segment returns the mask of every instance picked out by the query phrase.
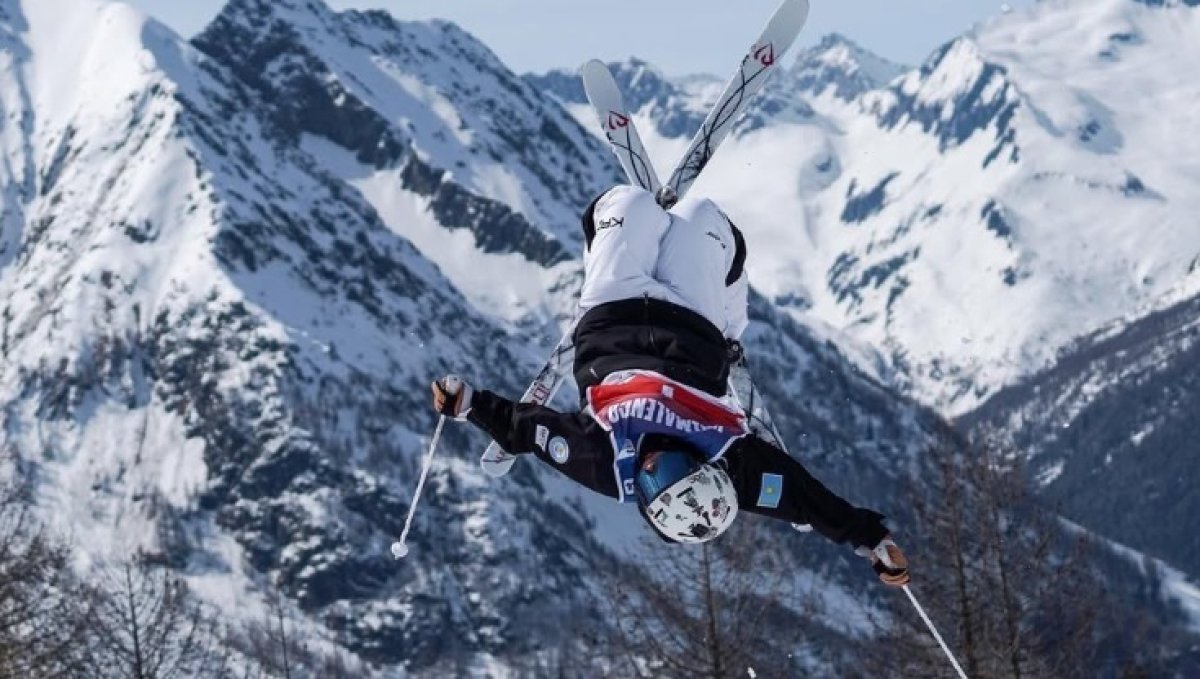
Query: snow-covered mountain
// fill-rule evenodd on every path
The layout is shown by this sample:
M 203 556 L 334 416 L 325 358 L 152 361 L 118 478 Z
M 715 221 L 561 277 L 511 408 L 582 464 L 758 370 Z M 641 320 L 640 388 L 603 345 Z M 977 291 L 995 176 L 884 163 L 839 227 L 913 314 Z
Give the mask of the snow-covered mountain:
M 597 187 L 617 178 L 596 143 L 552 104 L 509 72 L 486 47 L 449 22 L 400 24 L 383 12 L 337 14 L 320 4 L 231 3 L 196 41 L 197 46 L 230 68 L 273 105 L 271 115 L 291 139 L 322 159 L 326 169 L 357 188 L 394 230 L 425 206 L 412 203 L 426 200 L 437 222 L 466 232 L 446 240 L 442 228 L 408 229 L 404 234 L 482 308 L 497 309 L 516 321 L 545 303 L 544 289 L 560 285 L 558 264 L 578 254 L 581 238 L 575 213 Z
M 791 84 L 800 90 L 818 96 L 830 91 L 838 98 L 849 101 L 865 93 L 885 86 L 904 72 L 906 67 L 893 63 L 866 50 L 847 38 L 838 34 L 826 35 L 816 46 L 801 51 L 790 74 Z
M 491 503 L 476 465 L 463 461 L 442 466 L 431 481 L 440 492 L 413 534 L 429 546 L 402 569 L 380 556 L 402 521 L 417 456 L 431 422 L 419 384 L 448 366 L 516 386 L 533 356 L 493 315 L 478 310 L 408 239 L 394 232 L 363 195 L 323 166 L 276 116 L 279 109 L 231 69 L 123 5 L 85 1 L 6 2 L 4 8 L 4 128 L 5 263 L 0 285 L 4 290 L 4 445 L 36 481 L 43 513 L 74 534 L 83 557 L 99 561 L 145 549 L 188 573 L 196 587 L 234 620 L 258 614 L 269 582 L 309 615 L 314 639 L 331 639 L 373 661 L 427 663 L 444 655 L 444 639 L 469 639 L 480 648 L 496 645 L 509 616 L 520 616 L 536 583 L 499 579 L 481 564 L 526 551 L 529 535 L 514 511 L 535 511 L 543 503 L 535 491 L 513 489 L 515 504 Z M 579 531 L 572 513 L 538 531 L 548 545 Z M 454 210 L 507 209 L 489 198 L 455 201 Z M 491 539 L 466 540 L 494 522 L 515 527 Z M 345 94 L 326 113 L 362 110 Z M 399 137 L 382 130 L 371 140 L 375 149 Z M 532 555 L 531 568 L 555 557 L 550 549 Z M 439 590 L 464 592 L 463 597 L 424 598 Z M 436 209 L 421 204 L 425 221 L 436 221 Z M 229 12 L 255 8 L 249 3 L 234 3 Z
M 32 488 L 40 513 L 73 535 L 83 567 L 143 550 L 182 573 L 230 622 L 259 617 L 278 592 L 307 644 L 356 653 L 382 675 L 449 674 L 473 663 L 506 663 L 564 640 L 563 610 L 590 621 L 603 564 L 618 559 L 645 530 L 629 508 L 583 493 L 537 465 L 520 463 L 509 479 L 490 481 L 477 468 L 480 436 L 449 426 L 401 564 L 385 550 L 402 525 L 434 419 L 426 404 L 428 379 L 453 369 L 480 385 L 515 395 L 570 317 L 579 280 L 577 211 L 618 176 L 567 73 L 516 77 L 483 45 L 448 22 L 399 22 L 382 12 L 334 12 L 318 0 L 235 0 L 191 43 L 125 6 L 100 0 L 0 0 L 0 376 L 1 448 Z M 895 391 L 896 386 L 955 413 L 1049 361 L 1073 338 L 1127 315 L 1109 334 L 1160 327 L 1138 311 L 1190 297 L 1188 183 L 1196 171 L 1187 106 L 1196 87 L 1187 70 L 1195 3 L 1059 0 L 988 24 L 907 73 L 836 36 L 803 53 L 746 118 L 696 188 L 719 199 L 749 236 L 756 293 L 746 342 L 757 382 L 794 450 L 833 488 L 902 518 L 897 482 L 944 429 L 942 420 Z M 616 69 L 662 171 L 676 158 L 722 84 L 706 78 L 670 81 L 643 62 Z M 804 620 L 830 639 L 853 637 L 870 601 L 860 560 L 782 527 L 774 551 L 824 592 L 830 608 Z M 1186 310 L 1141 358 L 1116 351 L 1103 385 L 1125 403 L 1121 374 L 1159 374 L 1153 355 L 1187 366 Z M 1070 458 L 1043 435 L 1053 423 L 1006 427 L 1075 490 L 1091 464 L 1082 443 Z M 1099 495 L 1080 494 L 1077 523 L 1178 564 L 1193 548 L 1168 549 L 1169 530 L 1138 543 L 1086 510 Z M 1046 404 L 1022 397 L 980 415 L 1010 424 Z M 1187 411 L 1184 399 L 1130 419 L 1129 428 Z M 1175 512 L 1168 493 L 1145 506 Z M 1137 98 L 1110 85 L 1135 82 Z M 1132 453 L 1119 463 L 1146 470 Z
M 1129 324 L 1118 324 L 1082 339 L 1061 355 L 1055 366 L 1022 383 L 1003 390 L 962 421 L 981 436 L 1003 436 L 1029 455 L 1044 494 L 1061 506 L 1064 514 L 1078 523 L 1095 527 L 1107 536 L 1164 560 L 1194 577 L 1200 577 L 1200 533 L 1196 529 L 1196 517 L 1200 515 L 1200 469 L 1195 458 L 1198 369 L 1200 297 L 1195 297 Z
M 978 441 L 997 441 L 1026 455 L 1039 493 L 1075 525 L 1101 537 L 1110 567 L 1133 568 L 1151 577 L 1136 600 L 1165 603 L 1179 615 L 1200 622 L 1200 579 L 1198 534 L 1200 470 L 1196 458 L 1197 325 L 1200 297 L 1194 297 L 1130 322 L 1117 322 L 1073 343 L 1061 352 L 1052 367 L 1000 391 L 958 423 Z
M 917 394 L 954 412 L 961 412 L 998 387 L 1049 363 L 1064 343 L 1118 317 L 1137 314 L 1163 296 L 1194 287 L 1199 244 L 1194 227 L 1195 193 L 1188 188 L 1197 176 L 1194 118 L 1173 103 L 1200 95 L 1195 80 L 1162 66 L 1188 62 L 1197 55 L 1191 35 L 1200 27 L 1200 13 L 1181 7 L 1151 9 L 1126 0 L 1106 2 L 1052 2 L 1000 19 L 944 47 L 921 68 L 866 102 L 878 123 L 865 141 L 870 149 L 831 189 L 846 195 L 829 197 L 829 213 L 840 210 L 838 267 L 828 270 L 829 288 L 837 295 L 823 303 L 840 309 L 859 331 L 888 347 Z
M 177 569 L 230 621 L 262 617 L 262 603 L 280 592 L 308 644 L 354 652 L 385 674 L 446 671 L 457 663 L 527 654 L 563 636 L 559 610 L 588 618 L 596 567 L 646 533 L 629 508 L 585 494 L 530 463 L 503 481 L 486 480 L 476 464 L 481 438 L 452 426 L 445 437 L 402 564 L 387 556 L 386 547 L 400 530 L 433 420 L 426 401 L 429 378 L 454 369 L 479 384 L 515 395 L 569 317 L 579 279 L 577 210 L 619 176 L 605 150 L 556 101 L 509 72 L 482 44 L 445 22 L 401 23 L 380 12 L 336 12 L 313 0 L 233 0 L 192 44 L 124 5 L 96 0 L 0 0 L 0 257 L 3 448 L 32 486 L 39 511 L 73 536 L 84 566 L 144 551 Z M 758 297 L 748 343 L 758 379 L 784 430 L 830 485 L 889 510 L 887 487 L 942 425 L 935 415 L 895 395 L 820 334 Z M 838 584 L 864 577 L 859 559 L 845 555 L 812 575 L 843 599 L 866 605 L 862 594 Z M 798 569 L 824 553 L 782 527 Z

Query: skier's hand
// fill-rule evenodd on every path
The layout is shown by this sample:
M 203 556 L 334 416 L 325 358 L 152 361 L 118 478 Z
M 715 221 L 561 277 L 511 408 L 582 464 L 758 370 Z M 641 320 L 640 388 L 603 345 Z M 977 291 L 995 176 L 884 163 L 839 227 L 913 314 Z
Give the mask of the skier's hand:
M 873 568 L 883 583 L 890 586 L 897 587 L 907 585 L 910 580 L 907 558 L 890 536 L 886 536 L 878 545 L 869 551 L 867 555 L 871 562 Z
M 460 420 L 464 420 L 470 411 L 473 392 L 472 388 L 459 377 L 452 375 L 447 376 L 432 383 L 433 403 L 434 408 L 439 414 Z

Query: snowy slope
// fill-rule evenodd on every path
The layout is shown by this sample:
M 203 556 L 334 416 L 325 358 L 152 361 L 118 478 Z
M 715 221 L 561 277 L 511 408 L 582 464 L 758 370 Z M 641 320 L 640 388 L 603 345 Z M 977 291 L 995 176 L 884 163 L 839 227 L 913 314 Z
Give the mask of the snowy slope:
M 1198 170 L 1193 116 L 1174 102 L 1195 99 L 1197 83 L 1169 67 L 1198 57 L 1191 36 L 1200 25 L 1200 14 L 1188 9 L 1157 10 L 1118 0 L 1104 3 L 1044 2 L 1027 14 L 1008 16 L 951 45 L 875 102 L 884 133 L 871 140 L 874 153 L 855 166 L 845 186 L 847 199 L 832 201 L 830 211 L 841 209 L 842 240 L 837 305 L 907 365 L 915 391 L 959 412 L 996 387 L 1047 363 L 1062 344 L 1115 318 L 1134 313 L 1178 287 L 1190 285 L 1200 247 L 1194 227 L 1194 183 Z M 897 162 L 896 157 L 931 157 L 934 162 Z
M 1195 578 L 1200 577 L 1200 535 L 1195 518 L 1200 515 L 1200 498 L 1194 490 L 1200 482 L 1200 470 L 1195 461 L 1197 372 L 1200 332 L 1197 322 L 1200 298 L 1193 298 L 1133 323 L 1116 325 L 1077 342 L 1061 355 L 1055 366 L 1019 384 L 1001 391 L 960 423 L 980 436 L 1000 436 L 1027 453 L 1043 494 L 1060 506 L 1065 516 L 1090 529 L 1165 561 Z
M 802 215 L 809 237 L 798 244 L 814 314 L 888 351 L 912 393 L 951 412 L 961 412 L 1003 384 L 1046 364 L 1062 344 L 1115 318 L 1135 312 L 1178 287 L 1191 285 L 1200 244 L 1194 230 L 1196 163 L 1194 116 L 1177 102 L 1196 100 L 1196 81 L 1178 70 L 1195 61 L 1196 10 L 1152 9 L 1124 0 L 1107 2 L 1046 2 L 1025 13 L 1006 16 L 944 47 L 923 66 L 881 93 L 865 94 L 860 104 L 869 117 L 837 118 L 843 127 L 824 138 L 800 137 L 794 148 L 809 148 L 799 169 L 801 178 L 831 164 L 837 176 L 807 200 L 786 202 L 788 188 L 779 181 L 779 213 Z M 715 171 L 704 187 L 734 203 L 751 199 L 724 188 L 727 182 Z M 732 168 L 738 157 L 730 152 L 722 168 Z M 775 284 L 776 294 L 786 294 L 792 286 Z

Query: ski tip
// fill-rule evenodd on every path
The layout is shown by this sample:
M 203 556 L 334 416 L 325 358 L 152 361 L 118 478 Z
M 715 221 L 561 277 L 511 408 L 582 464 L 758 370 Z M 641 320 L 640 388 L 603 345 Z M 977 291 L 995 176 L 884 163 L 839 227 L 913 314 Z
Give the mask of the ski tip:
M 807 23 L 810 8 L 808 0 L 784 0 L 771 18 L 759 39 L 752 46 L 754 57 L 766 67 L 774 65 L 791 47 Z
M 810 8 L 810 0 L 783 0 L 770 22 L 768 32 L 780 32 L 786 35 L 790 34 L 793 38 L 798 35 L 806 24 L 809 16 Z
M 802 22 L 806 20 L 810 11 L 810 4 L 809 0 L 785 0 L 780 8 L 780 12 L 785 11 L 790 15 L 795 17 Z
M 594 71 L 598 69 L 602 69 L 608 71 L 607 65 L 602 61 L 598 59 L 590 59 L 582 64 L 579 70 L 581 74 L 590 71 Z

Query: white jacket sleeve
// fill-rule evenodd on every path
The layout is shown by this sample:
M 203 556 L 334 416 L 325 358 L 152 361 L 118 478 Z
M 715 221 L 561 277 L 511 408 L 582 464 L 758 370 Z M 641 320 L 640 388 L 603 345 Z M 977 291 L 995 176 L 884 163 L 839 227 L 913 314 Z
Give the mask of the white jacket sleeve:
M 727 339 L 738 340 L 748 326 L 748 277 L 744 270 L 740 277 L 730 285 L 726 286 L 724 303 L 726 324 L 723 333 Z
M 734 246 L 728 249 L 729 254 L 724 294 L 724 306 L 725 326 L 722 330 L 725 338 L 738 341 L 748 325 L 748 275 L 745 268 L 747 250 L 743 234 L 726 218 Z

